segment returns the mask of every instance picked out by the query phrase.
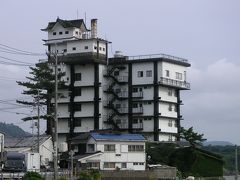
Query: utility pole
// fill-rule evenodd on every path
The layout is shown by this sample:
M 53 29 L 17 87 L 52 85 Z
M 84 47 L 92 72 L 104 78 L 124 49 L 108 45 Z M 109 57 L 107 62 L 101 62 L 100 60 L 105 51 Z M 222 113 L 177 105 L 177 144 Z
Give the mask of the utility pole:
M 58 180 L 58 129 L 57 131 L 58 125 L 58 106 L 57 102 L 58 94 L 58 70 L 57 68 L 58 64 L 58 60 L 57 51 L 55 54 L 55 120 L 54 133 L 55 137 L 54 148 L 55 152 L 54 150 L 54 179 L 57 180 Z
M 238 147 L 239 146 L 235 145 L 235 174 L 236 172 L 235 176 L 235 180 L 238 180 Z
M 70 179 L 73 180 L 73 158 L 74 152 L 72 149 L 69 153 L 70 157 L 70 159 L 71 165 L 70 163 L 71 168 L 70 175 Z
M 38 95 L 37 96 L 37 117 L 38 115 L 37 124 L 37 132 L 38 130 L 37 135 L 37 141 L 38 143 L 37 152 L 40 153 L 40 105 L 39 100 L 40 102 L 39 92 L 39 88 L 37 91 Z

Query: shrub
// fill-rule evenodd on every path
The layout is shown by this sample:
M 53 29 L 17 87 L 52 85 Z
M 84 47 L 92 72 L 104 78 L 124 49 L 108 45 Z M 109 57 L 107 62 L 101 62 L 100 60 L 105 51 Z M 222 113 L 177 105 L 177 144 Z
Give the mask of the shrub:
M 44 180 L 44 179 L 39 173 L 35 172 L 29 172 L 25 173 L 25 175 L 23 176 L 23 180 Z

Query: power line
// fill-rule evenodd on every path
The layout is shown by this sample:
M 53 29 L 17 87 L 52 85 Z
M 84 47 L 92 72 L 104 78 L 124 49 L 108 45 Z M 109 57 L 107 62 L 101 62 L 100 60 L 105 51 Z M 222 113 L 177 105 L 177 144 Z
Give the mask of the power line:
M 22 61 L 11 59 L 6 57 L 0 56 L 0 58 L 10 61 L 24 64 L 31 65 L 35 65 L 32 63 L 30 63 Z
M 37 53 L 23 50 L 12 47 L 7 45 L 3 44 L 0 43 L 0 46 L 6 47 L 5 50 L 6 48 L 10 49 L 9 52 L 10 50 L 20 52 L 27 54 L 36 55 L 43 55 L 43 53 Z

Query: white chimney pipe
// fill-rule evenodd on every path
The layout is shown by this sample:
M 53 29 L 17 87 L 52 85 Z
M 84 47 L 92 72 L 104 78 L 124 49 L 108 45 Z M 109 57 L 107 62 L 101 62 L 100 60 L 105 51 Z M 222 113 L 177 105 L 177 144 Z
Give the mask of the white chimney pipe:
M 91 38 L 97 38 L 97 19 L 91 19 Z

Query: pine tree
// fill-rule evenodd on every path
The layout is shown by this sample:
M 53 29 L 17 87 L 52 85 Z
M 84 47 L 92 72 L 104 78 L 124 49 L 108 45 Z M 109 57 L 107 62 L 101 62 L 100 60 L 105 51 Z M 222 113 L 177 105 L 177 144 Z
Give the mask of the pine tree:
M 47 120 L 47 127 L 48 125 L 47 131 L 48 129 L 47 134 L 52 134 L 51 130 L 53 126 L 53 122 L 54 108 L 52 104 L 51 103 L 51 99 L 54 98 L 55 84 L 55 74 L 53 68 L 51 68 L 51 65 L 47 62 L 36 63 L 35 67 L 30 67 L 30 73 L 29 71 L 30 76 L 27 76 L 28 81 L 23 82 L 17 81 L 17 84 L 23 87 L 24 89 L 22 93 L 22 94 L 27 95 L 32 97 L 30 101 L 24 100 L 17 100 L 17 103 L 25 105 L 36 106 L 39 98 L 39 103 L 41 107 L 45 106 L 46 110 L 45 114 L 41 115 L 40 118 L 43 119 Z M 64 85 L 64 81 L 60 80 L 63 75 L 64 77 L 64 73 L 60 72 L 58 72 L 58 83 L 59 87 L 65 86 Z M 22 119 L 24 121 L 33 120 L 39 118 L 36 116 L 29 116 Z M 39 95 L 38 97 L 38 93 L 39 91 Z
M 190 129 L 185 129 L 182 127 L 181 126 L 180 133 L 180 138 L 184 139 L 189 142 L 192 147 L 200 146 L 202 145 L 202 141 L 203 143 L 206 139 L 203 138 L 204 134 L 199 134 L 193 131 L 193 127 L 188 128 Z

